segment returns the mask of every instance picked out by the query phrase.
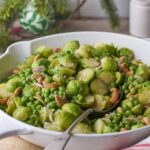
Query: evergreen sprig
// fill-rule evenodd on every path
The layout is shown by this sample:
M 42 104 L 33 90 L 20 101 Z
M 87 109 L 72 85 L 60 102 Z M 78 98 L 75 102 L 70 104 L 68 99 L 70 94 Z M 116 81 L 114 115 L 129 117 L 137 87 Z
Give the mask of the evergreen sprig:
M 119 16 L 117 12 L 118 11 L 115 3 L 114 0 L 102 0 L 100 1 L 102 5 L 103 10 L 104 9 L 106 13 L 106 15 L 113 29 L 114 28 L 115 28 L 119 26 L 120 25 Z

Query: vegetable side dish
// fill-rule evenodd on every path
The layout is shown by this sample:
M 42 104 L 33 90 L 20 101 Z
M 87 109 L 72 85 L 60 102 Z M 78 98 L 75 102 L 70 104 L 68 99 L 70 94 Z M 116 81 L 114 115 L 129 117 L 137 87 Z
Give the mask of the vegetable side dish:
M 95 116 L 87 118 L 77 125 L 73 131 L 75 133 L 99 133 L 99 134 L 124 131 L 139 128 L 150 124 L 150 68 L 139 60 L 135 60 L 133 51 L 128 48 L 119 48 L 111 44 L 104 44 L 98 43 L 93 45 L 85 44 L 80 46 L 79 42 L 74 40 L 67 43 L 62 47 L 54 50 L 50 48 L 43 46 L 40 47 L 36 50 L 25 60 L 24 64 L 19 65 L 12 70 L 12 74 L 0 83 L 0 108 L 8 114 L 15 118 L 28 124 L 50 130 L 63 131 L 68 128 L 75 119 L 85 110 L 89 108 L 96 108 L 100 110 L 104 110 L 114 105 L 119 98 L 120 91 L 123 91 L 124 97 L 119 107 L 114 111 L 105 115 L 104 117 Z

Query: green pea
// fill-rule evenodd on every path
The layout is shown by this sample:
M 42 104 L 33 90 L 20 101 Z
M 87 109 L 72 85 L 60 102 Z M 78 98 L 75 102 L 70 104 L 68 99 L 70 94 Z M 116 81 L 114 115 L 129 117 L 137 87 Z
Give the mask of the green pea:
M 130 129 L 131 128 L 129 124 L 126 124 L 125 127 L 125 129 L 126 127 L 129 131 Z
M 137 90 L 136 88 L 133 88 L 130 90 L 131 94 L 136 94 Z
M 133 105 L 136 106 L 136 105 L 140 104 L 140 103 L 136 98 L 133 102 Z

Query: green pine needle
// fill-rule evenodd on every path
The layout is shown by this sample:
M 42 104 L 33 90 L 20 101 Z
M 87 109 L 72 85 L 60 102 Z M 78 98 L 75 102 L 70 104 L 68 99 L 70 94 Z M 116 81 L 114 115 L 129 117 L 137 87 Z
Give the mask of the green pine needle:
M 115 4 L 114 0 L 102 0 L 100 1 L 102 5 L 102 7 L 105 11 L 108 19 L 113 29 L 114 28 L 115 28 L 119 26 L 120 25 L 119 16 L 117 12 L 118 11 Z

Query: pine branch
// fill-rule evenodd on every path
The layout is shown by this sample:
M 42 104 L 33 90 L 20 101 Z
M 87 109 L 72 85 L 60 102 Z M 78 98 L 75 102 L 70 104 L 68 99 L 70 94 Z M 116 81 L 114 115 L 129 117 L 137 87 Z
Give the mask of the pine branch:
M 116 7 L 116 5 L 114 1 L 115 0 L 100 0 L 101 4 L 102 4 L 102 8 L 105 10 L 106 14 L 107 17 L 113 29 L 114 28 L 115 28 L 119 26 L 120 25 L 119 16 L 117 12 L 118 11 Z

